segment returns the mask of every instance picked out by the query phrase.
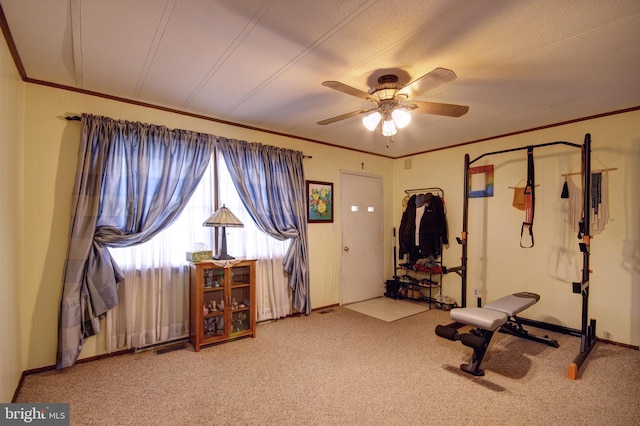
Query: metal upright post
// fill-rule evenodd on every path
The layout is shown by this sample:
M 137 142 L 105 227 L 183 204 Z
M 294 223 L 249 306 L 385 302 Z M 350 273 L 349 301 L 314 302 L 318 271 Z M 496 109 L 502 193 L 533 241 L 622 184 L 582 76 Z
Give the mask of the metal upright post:
M 470 159 L 469 154 L 465 154 L 464 175 L 464 187 L 463 194 L 464 192 L 463 205 L 463 227 L 460 239 L 460 242 L 462 246 L 462 261 L 461 276 L 462 280 L 461 291 L 461 306 L 466 308 L 467 284 L 467 237 L 468 227 L 469 181 L 469 173 Z
M 573 293 L 581 293 L 582 302 L 581 340 L 580 352 L 569 366 L 567 370 L 567 377 L 576 380 L 578 370 L 594 346 L 597 340 L 595 331 L 596 321 L 589 318 L 589 292 L 590 264 L 589 260 L 590 254 L 590 243 L 591 239 L 590 232 L 591 192 L 591 136 L 587 132 L 582 149 L 583 177 L 583 217 L 581 229 L 582 242 L 580 244 L 580 249 L 583 255 L 583 265 L 581 282 L 577 283 L 573 283 Z

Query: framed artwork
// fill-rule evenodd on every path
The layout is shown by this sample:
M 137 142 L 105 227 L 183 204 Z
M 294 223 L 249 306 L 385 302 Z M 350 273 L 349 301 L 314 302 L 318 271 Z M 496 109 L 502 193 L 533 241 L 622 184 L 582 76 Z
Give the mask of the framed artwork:
M 307 213 L 307 219 L 308 223 L 333 223 L 333 183 L 328 182 L 310 181 L 306 181 Z
M 494 181 L 493 173 L 494 169 L 493 165 L 487 165 L 468 169 L 468 178 L 469 198 L 488 197 L 493 197 Z

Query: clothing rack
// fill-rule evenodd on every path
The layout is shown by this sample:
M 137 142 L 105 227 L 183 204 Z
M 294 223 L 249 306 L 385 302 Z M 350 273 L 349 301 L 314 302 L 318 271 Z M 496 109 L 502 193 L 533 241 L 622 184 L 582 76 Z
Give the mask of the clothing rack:
M 425 188 L 408 189 L 404 191 L 407 195 L 404 200 L 408 200 L 410 196 L 415 195 L 421 194 L 432 193 L 436 192 L 439 197 L 444 201 L 444 189 L 437 187 L 429 187 Z M 395 277 L 396 263 L 397 256 L 396 249 L 396 238 L 395 227 L 393 231 L 394 241 L 394 275 Z M 441 252 L 441 260 L 443 254 Z M 445 210 L 446 213 L 446 207 Z
M 444 204 L 444 190 L 439 187 L 428 187 L 425 188 L 408 189 L 404 191 L 408 196 L 431 193 L 433 195 L 434 191 L 443 201 L 443 206 L 446 215 L 446 204 Z M 450 271 L 458 273 L 461 267 L 457 267 L 455 268 L 451 268 Z M 442 251 L 441 256 L 441 263 L 443 260 L 444 254 Z M 394 252 L 394 271 L 395 269 L 395 251 Z M 394 230 L 394 238 L 395 236 L 395 228 Z M 395 238 L 393 243 L 395 244 Z M 395 245 L 393 249 L 395 250 Z
M 433 196 L 435 191 L 436 195 L 440 197 L 443 201 L 443 207 L 444 205 L 444 190 L 439 187 L 429 187 L 425 188 L 408 189 L 404 191 L 408 196 L 431 193 Z M 394 270 L 395 272 L 395 247 L 394 245 Z M 441 261 L 442 259 L 444 253 L 441 253 Z M 395 236 L 395 228 L 394 230 L 394 238 Z M 446 212 L 446 205 L 445 208 L 445 214 Z M 395 245 L 395 237 L 394 239 L 394 243 Z
M 427 187 L 423 188 L 406 189 L 404 192 L 408 195 L 405 199 L 405 201 L 408 197 L 420 194 L 431 194 L 438 197 L 442 200 L 443 207 L 446 215 L 446 206 L 444 202 L 444 190 L 439 187 Z M 442 274 L 453 272 L 461 276 L 461 272 L 462 266 L 450 267 L 444 267 L 444 246 L 442 237 L 440 237 L 440 258 L 439 263 L 442 268 Z M 397 259 L 396 242 L 396 228 L 393 229 L 394 244 L 393 248 L 394 252 L 394 276 L 397 279 L 395 272 L 398 269 L 396 263 Z M 440 293 L 442 296 L 442 288 L 443 284 L 442 279 L 440 279 Z M 433 301 L 430 293 L 429 301 L 430 299 L 430 306 Z M 443 306 L 447 304 L 444 302 Z

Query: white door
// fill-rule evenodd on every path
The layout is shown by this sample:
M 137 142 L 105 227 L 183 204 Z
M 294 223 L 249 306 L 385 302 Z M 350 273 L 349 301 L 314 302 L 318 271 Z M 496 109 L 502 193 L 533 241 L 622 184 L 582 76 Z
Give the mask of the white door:
M 340 205 L 342 228 L 341 287 L 341 304 L 347 304 L 382 296 L 384 291 L 383 268 L 383 185 L 382 177 L 341 172 L 341 201 Z

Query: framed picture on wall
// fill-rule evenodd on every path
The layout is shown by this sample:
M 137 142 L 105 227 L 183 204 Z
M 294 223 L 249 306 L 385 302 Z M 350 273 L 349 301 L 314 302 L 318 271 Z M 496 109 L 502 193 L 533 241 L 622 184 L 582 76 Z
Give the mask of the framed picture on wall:
M 333 218 L 334 214 L 333 209 L 333 183 L 316 181 L 306 181 L 307 213 L 307 219 L 308 223 L 333 223 Z
M 469 198 L 488 197 L 493 197 L 494 181 L 493 171 L 494 173 L 493 165 L 482 166 L 468 169 L 468 184 L 469 192 L 468 194 Z

